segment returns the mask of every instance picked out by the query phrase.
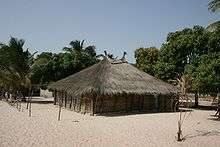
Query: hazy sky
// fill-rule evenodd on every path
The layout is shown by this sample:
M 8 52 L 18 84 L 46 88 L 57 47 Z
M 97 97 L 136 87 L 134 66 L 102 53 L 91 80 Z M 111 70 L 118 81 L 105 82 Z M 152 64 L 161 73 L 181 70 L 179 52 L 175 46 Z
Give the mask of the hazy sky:
M 58 52 L 62 51 L 63 47 L 68 45 L 70 41 L 78 39 L 81 40 L 85 39 L 87 44 L 96 45 L 98 53 L 102 53 L 105 50 L 112 53 L 116 56 L 122 57 L 123 51 L 127 51 L 128 55 L 127 57 L 129 62 L 134 62 L 134 51 L 136 48 L 153 46 L 160 47 L 165 40 L 168 33 L 177 30 L 196 25 L 206 26 L 212 22 L 220 19 L 220 13 L 214 14 L 207 10 L 208 0 L 0 0 L 0 42 L 7 42 L 10 36 L 26 39 L 26 47 L 30 48 L 31 52 L 36 51 L 41 52 L 45 51 Z

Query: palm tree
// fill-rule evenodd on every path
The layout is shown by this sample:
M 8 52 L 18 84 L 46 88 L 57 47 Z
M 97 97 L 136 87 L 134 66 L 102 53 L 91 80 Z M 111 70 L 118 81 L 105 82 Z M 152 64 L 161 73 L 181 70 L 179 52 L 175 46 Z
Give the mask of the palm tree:
M 19 91 L 25 88 L 31 88 L 31 79 L 30 81 L 31 66 L 33 63 L 33 57 L 35 53 L 31 55 L 29 51 L 28 52 L 28 48 L 25 52 L 23 48 L 25 42 L 24 40 L 11 37 L 9 41 L 8 45 L 5 44 L 1 44 L 0 49 L 0 76 L 2 80 L 0 81 L 0 85 L 3 85 L 7 90 L 8 88 L 12 90 L 11 92 L 15 94 L 16 94 L 16 91 Z
M 77 69 L 79 71 L 87 67 L 92 65 L 97 62 L 96 54 L 95 50 L 95 46 L 90 46 L 84 47 L 84 44 L 85 40 L 80 41 L 78 40 L 74 40 L 76 41 L 72 41 L 69 43 L 70 47 L 64 47 L 63 50 L 72 55 L 73 59 L 73 64 L 76 70 Z
M 219 9 L 220 9 L 220 0 L 211 0 L 213 1 L 209 2 L 208 7 L 208 9 L 214 13 L 215 12 Z M 211 24 L 207 27 L 207 30 L 212 31 L 212 32 L 220 29 L 220 21 L 217 21 Z
M 91 56 L 96 56 L 95 47 L 96 46 L 90 46 L 84 47 L 84 44 L 85 40 L 80 41 L 78 40 L 74 40 L 76 41 L 72 41 L 69 43 L 70 47 L 64 47 L 63 50 L 68 52 L 72 54 L 78 53 L 80 54 L 85 53 Z

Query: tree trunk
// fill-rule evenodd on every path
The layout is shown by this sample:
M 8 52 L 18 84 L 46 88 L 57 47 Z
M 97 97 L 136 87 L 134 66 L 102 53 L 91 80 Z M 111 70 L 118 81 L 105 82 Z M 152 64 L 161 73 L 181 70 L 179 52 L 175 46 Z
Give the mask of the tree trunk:
M 199 104 L 198 106 L 198 92 L 196 90 L 195 95 L 195 103 L 194 107 L 197 108 L 198 108 Z

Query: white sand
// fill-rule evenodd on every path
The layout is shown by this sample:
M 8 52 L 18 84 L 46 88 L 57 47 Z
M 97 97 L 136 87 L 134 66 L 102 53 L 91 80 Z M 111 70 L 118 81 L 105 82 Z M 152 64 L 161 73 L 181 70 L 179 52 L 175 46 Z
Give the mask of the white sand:
M 165 113 L 143 114 L 110 117 L 102 116 L 91 116 L 80 114 L 67 110 L 62 109 L 62 115 L 60 123 L 57 121 L 58 107 L 51 104 L 32 104 L 32 117 L 28 117 L 28 112 L 25 108 L 25 104 L 23 104 L 23 110 L 19 113 L 15 107 L 10 107 L 7 103 L 0 101 L 0 147 L 21 146 L 23 147 L 28 146 L 104 146 L 156 146 L 160 147 L 179 146 L 183 147 L 187 146 L 212 147 L 220 145 L 220 121 L 210 119 L 215 112 L 213 111 L 208 111 L 194 110 L 185 122 L 183 129 L 183 135 L 189 135 L 184 142 L 177 142 L 175 138 L 177 130 L 177 120 L 180 113 Z

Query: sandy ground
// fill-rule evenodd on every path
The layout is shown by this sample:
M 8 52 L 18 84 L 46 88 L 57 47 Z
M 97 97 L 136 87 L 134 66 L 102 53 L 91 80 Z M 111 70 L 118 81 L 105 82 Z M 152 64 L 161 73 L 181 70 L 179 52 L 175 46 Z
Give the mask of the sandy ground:
M 187 118 L 183 127 L 183 134 L 187 138 L 182 142 L 177 142 L 175 138 L 177 130 L 177 120 L 179 116 L 179 113 L 163 113 L 141 114 L 121 116 L 92 116 L 75 113 L 75 112 L 63 109 L 62 114 L 61 121 L 57 122 L 58 107 L 51 104 L 40 104 L 34 103 L 32 106 L 32 117 L 28 117 L 28 112 L 25 108 L 25 104 L 22 104 L 22 109 L 20 112 L 14 107 L 8 105 L 7 103 L 0 101 L 0 147 L 21 146 L 23 147 L 28 146 L 66 146 L 64 147 L 73 146 L 145 146 L 152 147 L 150 146 L 161 147 L 177 146 L 184 147 L 186 146 L 191 147 L 195 146 L 202 147 L 215 147 L 220 145 L 220 121 L 216 120 L 213 120 L 211 115 L 215 113 L 214 111 L 196 110 L 192 111 L 188 118 Z

